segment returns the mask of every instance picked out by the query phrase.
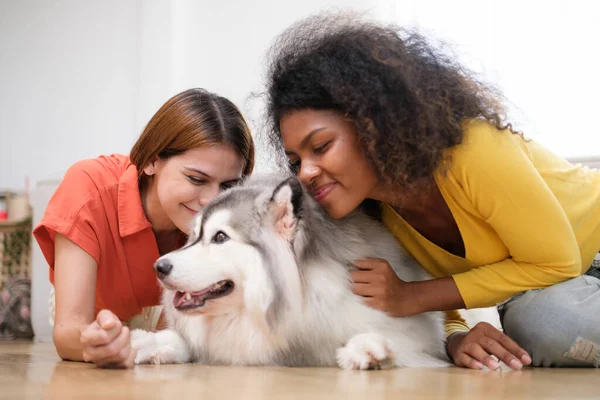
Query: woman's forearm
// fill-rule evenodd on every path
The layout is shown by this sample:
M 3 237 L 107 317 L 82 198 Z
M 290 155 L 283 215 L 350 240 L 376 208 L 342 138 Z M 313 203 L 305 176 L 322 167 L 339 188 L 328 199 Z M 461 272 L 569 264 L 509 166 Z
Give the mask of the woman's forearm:
M 414 299 L 415 307 L 415 314 L 433 311 L 447 311 L 465 308 L 465 305 L 457 286 L 452 277 L 446 277 L 431 280 L 410 282 L 411 297 Z

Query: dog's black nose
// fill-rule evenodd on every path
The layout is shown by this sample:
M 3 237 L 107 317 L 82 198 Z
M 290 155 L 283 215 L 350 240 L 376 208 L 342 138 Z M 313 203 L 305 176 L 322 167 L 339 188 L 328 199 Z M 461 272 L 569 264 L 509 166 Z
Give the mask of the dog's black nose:
M 162 280 L 163 279 L 170 273 L 173 267 L 173 266 L 170 261 L 169 261 L 165 259 L 162 259 L 157 261 L 154 265 L 158 278 Z

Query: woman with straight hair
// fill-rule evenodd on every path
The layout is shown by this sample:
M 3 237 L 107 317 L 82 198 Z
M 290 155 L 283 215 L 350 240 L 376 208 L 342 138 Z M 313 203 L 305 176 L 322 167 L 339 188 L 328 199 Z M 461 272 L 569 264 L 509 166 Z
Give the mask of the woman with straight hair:
M 59 356 L 65 360 L 86 361 L 104 367 L 123 367 L 132 365 L 135 354 L 130 345 L 128 326 L 159 329 L 162 321 L 159 306 L 161 293 L 153 268 L 154 261 L 161 255 L 177 249 L 185 243 L 187 230 L 196 213 L 221 191 L 230 187 L 252 172 L 254 164 L 254 144 L 247 124 L 239 110 L 231 101 L 202 89 L 189 89 L 175 96 L 166 102 L 151 119 L 128 155 L 116 154 L 80 161 L 70 167 L 48 205 L 42 220 L 34 231 L 34 235 L 50 267 L 50 275 L 55 294 L 54 342 Z

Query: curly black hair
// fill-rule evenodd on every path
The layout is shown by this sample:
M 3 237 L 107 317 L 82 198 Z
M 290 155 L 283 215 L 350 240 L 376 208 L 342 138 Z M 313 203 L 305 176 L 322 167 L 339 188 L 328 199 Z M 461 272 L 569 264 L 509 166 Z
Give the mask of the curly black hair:
M 279 123 L 284 114 L 301 109 L 322 109 L 335 111 L 352 121 L 369 160 L 383 181 L 404 188 L 409 188 L 421 182 L 432 181 L 433 172 L 442 164 L 444 150 L 461 143 L 463 136 L 462 122 L 466 119 L 484 118 L 499 128 L 507 128 L 500 96 L 495 89 L 476 80 L 473 73 L 462 66 L 452 57 L 444 53 L 443 46 L 435 46 L 416 30 L 407 30 L 364 20 L 355 14 L 337 13 L 310 17 L 293 25 L 281 34 L 270 49 L 267 80 L 267 125 L 268 142 L 279 149 L 283 148 Z

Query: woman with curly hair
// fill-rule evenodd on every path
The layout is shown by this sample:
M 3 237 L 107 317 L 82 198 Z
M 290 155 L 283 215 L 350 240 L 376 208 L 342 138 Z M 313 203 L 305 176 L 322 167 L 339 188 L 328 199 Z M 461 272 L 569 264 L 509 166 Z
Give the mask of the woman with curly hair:
M 371 306 L 398 317 L 433 311 L 447 311 L 447 350 L 456 365 L 471 368 L 498 368 L 497 358 L 516 370 L 529 363 L 535 366 L 600 366 L 600 270 L 592 263 L 600 247 L 600 172 L 570 164 L 512 129 L 506 120 L 496 91 L 474 79 L 473 74 L 433 46 L 420 34 L 340 15 L 310 18 L 292 26 L 278 38 L 272 49 L 267 86 L 270 143 L 284 149 L 291 167 L 332 218 L 341 218 L 358 208 L 383 221 L 397 239 L 435 279 L 423 282 L 401 282 L 384 259 L 356 260 L 353 290 Z M 498 306 L 504 333 L 483 322 L 470 329 L 455 309 Z

